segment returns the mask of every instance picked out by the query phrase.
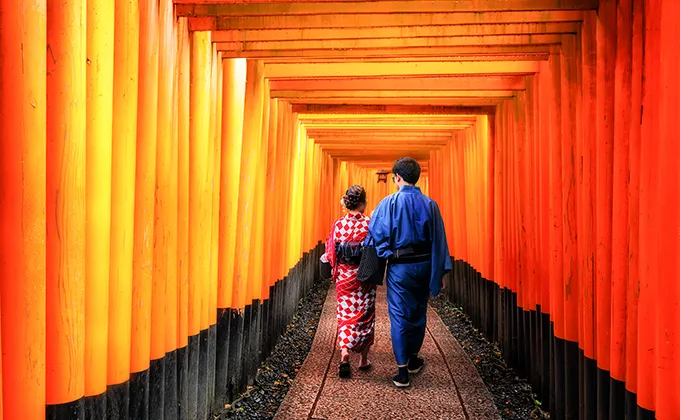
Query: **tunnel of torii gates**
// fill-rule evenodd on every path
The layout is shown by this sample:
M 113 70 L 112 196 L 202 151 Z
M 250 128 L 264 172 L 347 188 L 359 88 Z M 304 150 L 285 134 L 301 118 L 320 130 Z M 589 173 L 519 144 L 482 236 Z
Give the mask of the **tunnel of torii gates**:
M 390 171 L 395 158 L 411 155 L 423 164 L 422 189 L 440 204 L 455 269 L 447 278 L 446 297 L 462 305 L 475 324 L 501 347 L 507 361 L 527 378 L 555 419 L 680 419 L 680 53 L 680 2 L 676 0 L 518 0 L 258 2 L 215 0 L 1 0 L 0 9 L 0 278 L 2 419 L 203 419 L 245 390 L 317 275 L 322 243 L 333 220 L 343 214 L 338 200 L 349 185 L 360 183 L 368 191 L 369 211 L 395 187 L 390 181 L 378 183 L 377 170 Z

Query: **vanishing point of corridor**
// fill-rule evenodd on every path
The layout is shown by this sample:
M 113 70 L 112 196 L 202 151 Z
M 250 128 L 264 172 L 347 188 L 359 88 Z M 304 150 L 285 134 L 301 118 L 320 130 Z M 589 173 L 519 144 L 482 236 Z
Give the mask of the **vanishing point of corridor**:
M 529 383 L 537 401 L 552 419 L 680 420 L 680 165 L 680 0 L 240 0 L 0 0 L 0 420 L 76 419 L 208 419 L 219 415 L 257 386 L 270 359 L 285 343 L 304 352 L 277 418 L 457 418 L 469 419 L 510 418 L 474 358 L 467 356 L 442 312 L 430 311 L 425 349 L 432 363 L 401 398 L 380 369 L 392 369 L 384 304 L 379 295 L 374 378 L 353 380 L 332 393 L 337 381 L 320 360 L 334 363 L 333 285 L 328 292 L 329 304 L 308 317 L 299 310 L 320 288 L 319 259 L 330 224 L 343 213 L 338 201 L 350 184 L 364 185 L 368 196 L 367 214 L 394 189 L 389 173 L 396 158 L 411 156 L 423 165 L 419 187 L 440 205 L 454 269 L 445 279 L 444 297 L 431 304 L 461 310 L 516 375 Z M 291 414 L 299 394 L 314 400 L 301 417 Z M 367 403 L 360 415 L 341 403 L 357 399 Z

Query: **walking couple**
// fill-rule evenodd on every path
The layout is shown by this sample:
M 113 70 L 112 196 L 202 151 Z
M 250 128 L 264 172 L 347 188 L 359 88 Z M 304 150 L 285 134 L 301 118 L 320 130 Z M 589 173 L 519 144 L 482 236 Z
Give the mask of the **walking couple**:
M 427 306 L 430 294 L 437 296 L 442 288 L 442 277 L 452 269 L 442 218 L 437 204 L 422 193 L 416 185 L 420 176 L 420 165 L 412 158 L 402 158 L 395 162 L 392 172 L 398 191 L 382 200 L 370 218 L 363 214 L 366 207 L 366 192 L 360 185 L 349 187 L 341 202 L 349 212 L 334 223 L 326 242 L 326 251 L 321 260 L 330 264 L 337 293 L 338 344 L 341 351 L 339 376 L 347 379 L 350 375 L 349 354 L 350 350 L 361 354 L 359 369 L 368 370 L 372 366 L 367 356 L 374 341 L 376 286 L 360 282 L 357 277 L 360 256 L 358 249 L 370 236 L 380 258 L 387 259 L 386 281 L 388 309 L 391 325 L 392 346 L 398 369 L 393 381 L 394 385 L 401 388 L 410 386 L 409 375 L 418 373 L 424 365 L 424 360 L 418 356 L 425 336 Z

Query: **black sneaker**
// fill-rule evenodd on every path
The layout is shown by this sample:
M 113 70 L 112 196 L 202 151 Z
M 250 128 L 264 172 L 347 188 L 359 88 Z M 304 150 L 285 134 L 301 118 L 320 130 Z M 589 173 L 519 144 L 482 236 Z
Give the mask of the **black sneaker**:
M 408 366 L 408 373 L 411 374 L 415 374 L 419 372 L 423 368 L 424 364 L 424 360 L 418 357 L 414 357 L 409 360 Z
M 392 378 L 392 381 L 395 386 L 399 388 L 405 388 L 410 386 L 409 377 L 408 371 L 406 367 L 401 368 L 400 366 L 398 373 L 395 377 Z

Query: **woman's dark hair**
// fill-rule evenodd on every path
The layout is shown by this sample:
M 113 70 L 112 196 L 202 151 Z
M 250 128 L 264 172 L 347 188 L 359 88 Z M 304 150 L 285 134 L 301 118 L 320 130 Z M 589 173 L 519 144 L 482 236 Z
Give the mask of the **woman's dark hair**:
M 409 157 L 398 159 L 393 166 L 392 170 L 392 174 L 401 176 L 402 179 L 409 184 L 416 184 L 418 181 L 420 176 L 421 170 L 420 166 L 416 160 Z
M 343 197 L 343 201 L 346 208 L 351 211 L 355 210 L 361 206 L 366 204 L 366 192 L 362 186 L 358 185 L 353 185 L 348 189 L 346 193 Z

